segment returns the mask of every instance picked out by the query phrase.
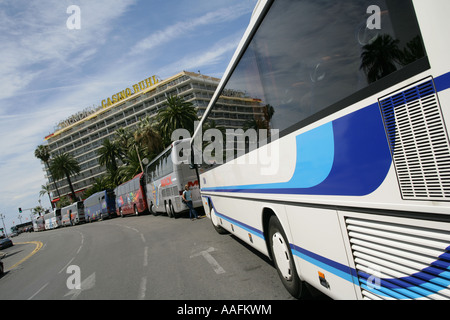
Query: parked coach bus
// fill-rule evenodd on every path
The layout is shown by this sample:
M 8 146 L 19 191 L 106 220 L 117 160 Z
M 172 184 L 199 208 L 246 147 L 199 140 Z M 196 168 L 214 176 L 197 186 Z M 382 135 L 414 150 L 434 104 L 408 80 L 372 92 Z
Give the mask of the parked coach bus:
M 144 175 L 145 174 L 141 173 L 131 180 L 117 187 L 114 191 L 115 195 L 116 195 L 117 213 L 119 215 L 123 218 L 125 215 L 129 215 L 133 214 L 138 215 L 142 213 L 148 212 L 148 208 L 144 184 L 145 186 Z
M 92 195 L 84 201 L 84 207 L 86 222 L 89 222 L 106 219 L 116 215 L 116 207 L 114 191 L 112 190 L 105 190 Z
M 34 216 L 33 219 L 33 228 L 35 232 L 38 232 L 45 231 L 45 216 Z
M 346 1 L 288 0 L 260 0 L 248 28 L 207 109 L 194 139 L 202 139 L 200 127 L 223 114 L 227 100 L 253 101 L 253 107 L 235 114 L 232 130 L 241 122 L 244 130 L 252 128 L 264 137 L 255 148 L 244 148 L 244 155 L 206 168 L 200 179 L 204 207 L 214 226 L 220 231 L 226 230 L 273 259 L 283 284 L 292 295 L 302 297 L 306 283 L 335 299 L 450 299 L 450 145 L 449 141 L 450 115 L 450 45 L 447 39 L 450 32 L 450 0 L 350 0 Z
M 44 215 L 45 225 L 45 230 L 50 230 L 58 228 L 61 226 L 61 209 L 53 209 L 55 210 L 51 212 Z
M 80 201 L 61 209 L 62 219 L 62 225 L 65 226 L 72 226 L 77 225 L 83 223 L 85 223 L 85 217 L 84 206 L 83 202 Z
M 183 161 L 177 158 L 182 149 L 189 151 L 190 139 L 188 140 L 182 140 L 174 142 L 162 153 L 149 164 L 146 169 L 146 180 L 147 200 L 149 205 L 149 209 L 152 214 L 167 214 L 170 218 L 175 217 L 180 213 L 190 209 L 182 201 L 182 196 L 185 186 L 188 185 L 192 193 L 192 198 L 194 207 L 202 207 L 202 203 L 197 176 L 195 171 L 191 170 L 188 162 L 189 156 Z

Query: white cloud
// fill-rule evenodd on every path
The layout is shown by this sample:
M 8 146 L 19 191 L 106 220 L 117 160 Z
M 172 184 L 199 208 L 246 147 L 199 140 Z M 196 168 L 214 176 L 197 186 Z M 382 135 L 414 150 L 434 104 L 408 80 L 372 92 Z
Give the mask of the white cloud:
M 160 72 L 161 73 L 172 74 L 184 70 L 189 70 L 196 71 L 216 64 L 223 61 L 223 60 L 228 61 L 236 49 L 243 34 L 241 31 L 237 33 L 220 40 L 213 46 L 207 50 L 195 51 L 191 52 L 183 58 L 172 63 L 164 67 Z M 218 76 L 214 74 L 208 74 L 211 76 Z M 230 57 L 224 60 L 224 56 Z
M 82 30 L 69 30 L 66 26 L 66 21 L 69 17 L 66 11 L 68 5 L 67 1 L 54 0 L 36 1 L 15 0 L 14 2 L 0 3 L 0 41 L 2 45 L 0 52 L 0 78 L 4 81 L 0 82 L 0 100 L 12 97 L 41 77 L 63 70 L 67 67 L 76 68 L 92 58 L 97 51 L 97 46 L 106 41 L 107 35 L 112 29 L 112 22 L 124 13 L 137 0 L 101 0 L 93 1 L 83 0 L 79 5 L 82 10 Z
M 239 4 L 225 8 L 221 8 L 215 11 L 207 13 L 199 17 L 194 17 L 190 20 L 179 22 L 166 28 L 166 29 L 158 31 L 146 38 L 138 42 L 130 51 L 130 55 L 142 54 L 144 52 L 149 51 L 157 47 L 175 40 L 194 32 L 197 28 L 206 26 L 235 20 L 245 14 L 248 14 L 251 9 L 246 3 L 241 3 Z

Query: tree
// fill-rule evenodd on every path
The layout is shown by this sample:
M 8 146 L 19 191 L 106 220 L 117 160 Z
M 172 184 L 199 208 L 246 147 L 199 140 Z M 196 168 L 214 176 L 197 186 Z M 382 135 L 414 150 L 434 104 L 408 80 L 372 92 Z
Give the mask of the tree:
M 261 129 L 264 129 L 269 130 L 270 128 L 270 123 L 275 113 L 275 109 L 269 104 L 268 104 L 261 108 L 262 114 L 263 115 L 259 116 L 255 115 L 251 120 L 246 121 L 243 125 L 243 130 L 246 131 L 250 129 L 256 130 L 257 131 Z M 270 131 L 268 133 L 270 136 Z
M 171 142 L 171 137 L 173 132 L 177 129 L 187 129 L 192 135 L 194 131 L 194 125 L 195 121 L 198 121 L 197 109 L 190 102 L 186 102 L 181 98 L 177 96 L 172 96 L 167 99 L 166 106 L 158 112 L 157 116 L 159 123 L 158 127 L 159 127 L 164 143 L 167 147 Z
M 118 145 L 113 141 L 112 143 L 109 139 L 105 139 L 103 142 L 102 146 L 99 150 L 98 148 L 97 154 L 101 157 L 99 157 L 98 161 L 101 166 L 105 166 L 109 172 L 110 171 L 113 175 L 118 170 L 117 159 L 120 159 L 120 151 Z
M 148 116 L 140 121 L 137 129 L 134 134 L 134 138 L 136 143 L 147 150 L 147 156 L 152 158 L 156 156 L 164 150 L 163 140 L 161 136 L 157 131 L 149 116 Z
M 408 42 L 402 52 L 400 59 L 400 63 L 404 66 L 414 62 L 419 59 L 424 57 L 425 55 L 425 51 L 423 46 L 422 41 L 420 36 L 415 36 L 412 40 Z
M 50 163 L 49 165 L 50 155 L 49 148 L 48 146 L 40 145 L 36 148 L 35 153 L 35 157 L 39 159 L 45 163 L 48 169 L 49 168 L 50 170 Z M 54 181 L 54 185 L 58 195 L 59 198 L 60 196 L 60 195 L 55 179 Z
M 122 182 L 125 182 L 132 179 L 133 178 L 141 172 L 141 165 L 140 160 L 138 155 L 138 151 L 139 151 L 140 154 L 143 150 L 138 150 L 135 147 L 134 148 L 130 148 L 125 159 L 124 158 L 125 165 L 121 167 L 118 171 L 118 175 L 120 176 Z
M 120 158 L 122 162 L 126 156 L 127 152 L 130 148 L 132 143 L 133 140 L 134 142 L 132 131 L 128 128 L 120 128 L 115 131 L 115 135 L 114 144 L 117 146 Z
M 33 209 L 33 214 L 36 214 L 34 215 L 39 214 L 37 215 L 42 216 L 42 213 L 46 212 L 45 211 L 45 210 L 42 206 L 38 206 L 34 208 Z
M 78 174 L 81 170 L 81 169 L 76 159 L 72 155 L 65 153 L 57 156 L 53 158 L 50 164 L 50 169 L 55 180 L 66 178 L 70 188 L 72 195 L 73 201 L 77 201 L 77 199 L 70 177 L 72 175 Z
M 49 199 L 53 209 L 53 206 L 54 208 L 50 194 L 50 187 L 47 183 L 47 185 L 42 185 L 41 187 L 41 191 L 39 192 L 39 196 L 41 197 L 45 195 L 46 194 L 48 194 Z
M 113 140 L 105 139 L 101 148 L 97 152 L 100 157 L 99 157 L 98 161 L 101 166 L 105 166 L 107 170 L 107 173 L 105 177 L 102 177 L 103 182 L 108 184 L 109 186 L 113 188 L 119 184 L 120 184 L 120 177 L 118 173 L 119 167 L 118 161 L 122 161 L 120 160 L 126 157 L 125 149 L 121 150 L 123 149 L 119 146 L 119 140 Z
M 362 60 L 361 69 L 365 70 L 368 82 L 371 83 L 383 78 L 397 70 L 396 62 L 399 65 L 402 54 L 398 47 L 399 43 L 399 40 L 394 40 L 389 34 L 383 34 L 385 35 L 378 36 L 377 39 L 363 47 L 363 52 L 361 56 Z

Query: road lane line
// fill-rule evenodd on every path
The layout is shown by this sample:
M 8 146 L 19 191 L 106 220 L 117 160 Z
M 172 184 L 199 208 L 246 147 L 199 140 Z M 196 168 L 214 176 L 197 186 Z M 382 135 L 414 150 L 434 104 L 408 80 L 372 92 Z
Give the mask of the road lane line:
M 81 236 L 81 244 L 78 250 L 77 251 L 76 255 L 78 255 L 81 251 L 83 247 L 85 238 L 83 233 L 79 231 L 78 232 Z
M 147 267 L 148 265 L 148 247 L 145 247 L 144 252 L 144 267 Z
M 140 300 L 144 300 L 146 295 L 147 279 L 147 277 L 143 277 L 141 280 L 140 291 L 139 290 L 139 295 L 138 299 Z
M 64 270 L 64 273 L 74 260 L 75 258 L 74 256 L 59 272 L 58 274 L 61 274 Z
M 42 289 L 40 289 L 33 295 L 29 298 L 27 299 L 30 300 L 31 300 L 36 296 L 42 291 L 50 284 L 48 283 L 47 283 L 42 287 L 40 288 Z
M 17 244 L 15 245 L 22 245 L 31 244 L 35 244 L 36 246 L 32 253 L 31 253 L 26 257 L 14 265 L 8 270 L 6 271 L 8 272 L 19 266 L 19 265 L 23 263 L 33 256 L 35 254 L 42 248 L 43 244 L 42 242 L 34 241 L 32 242 L 15 243 Z

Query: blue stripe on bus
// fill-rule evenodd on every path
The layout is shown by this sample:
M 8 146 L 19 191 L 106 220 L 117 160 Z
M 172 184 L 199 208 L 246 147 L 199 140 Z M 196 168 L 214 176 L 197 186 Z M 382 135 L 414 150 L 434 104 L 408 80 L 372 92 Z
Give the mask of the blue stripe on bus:
M 219 212 L 214 205 L 212 201 L 211 197 L 205 196 L 202 197 L 208 199 L 209 203 L 210 203 L 212 208 L 213 208 L 216 215 L 217 216 L 243 229 L 256 236 L 265 240 L 264 233 L 264 232 L 244 223 L 230 217 L 224 214 Z
M 297 159 L 293 176 L 289 181 L 282 183 L 235 186 L 212 188 L 203 188 L 202 191 L 244 193 L 277 194 L 325 195 L 342 196 L 364 196 L 372 193 L 383 183 L 391 167 L 392 159 L 389 146 L 386 139 L 385 129 L 377 103 L 298 136 L 296 140 Z
M 334 261 L 297 246 L 293 244 L 291 244 L 292 253 L 296 256 L 319 267 L 320 269 L 325 270 L 346 280 L 356 285 L 359 285 L 356 270 L 349 267 L 345 265 Z
M 434 79 L 436 90 L 438 92 L 440 92 L 445 90 L 450 89 L 450 72 L 435 78 Z
M 235 187 L 224 187 L 219 189 L 233 192 L 252 192 L 271 193 L 275 190 L 302 188 L 310 188 L 318 185 L 327 179 L 333 166 L 335 154 L 334 147 L 335 148 L 333 126 L 331 122 L 296 137 L 297 155 L 297 160 L 296 169 L 291 179 L 285 183 L 277 183 L 258 185 L 251 185 Z M 206 192 L 212 190 L 205 188 Z
M 229 217 L 223 214 L 219 213 L 215 211 L 215 214 L 219 217 L 231 223 L 236 226 L 240 227 L 240 228 L 245 230 L 252 234 L 261 238 L 264 240 L 265 240 L 265 238 L 263 232 L 257 229 L 250 226 L 239 221 Z

